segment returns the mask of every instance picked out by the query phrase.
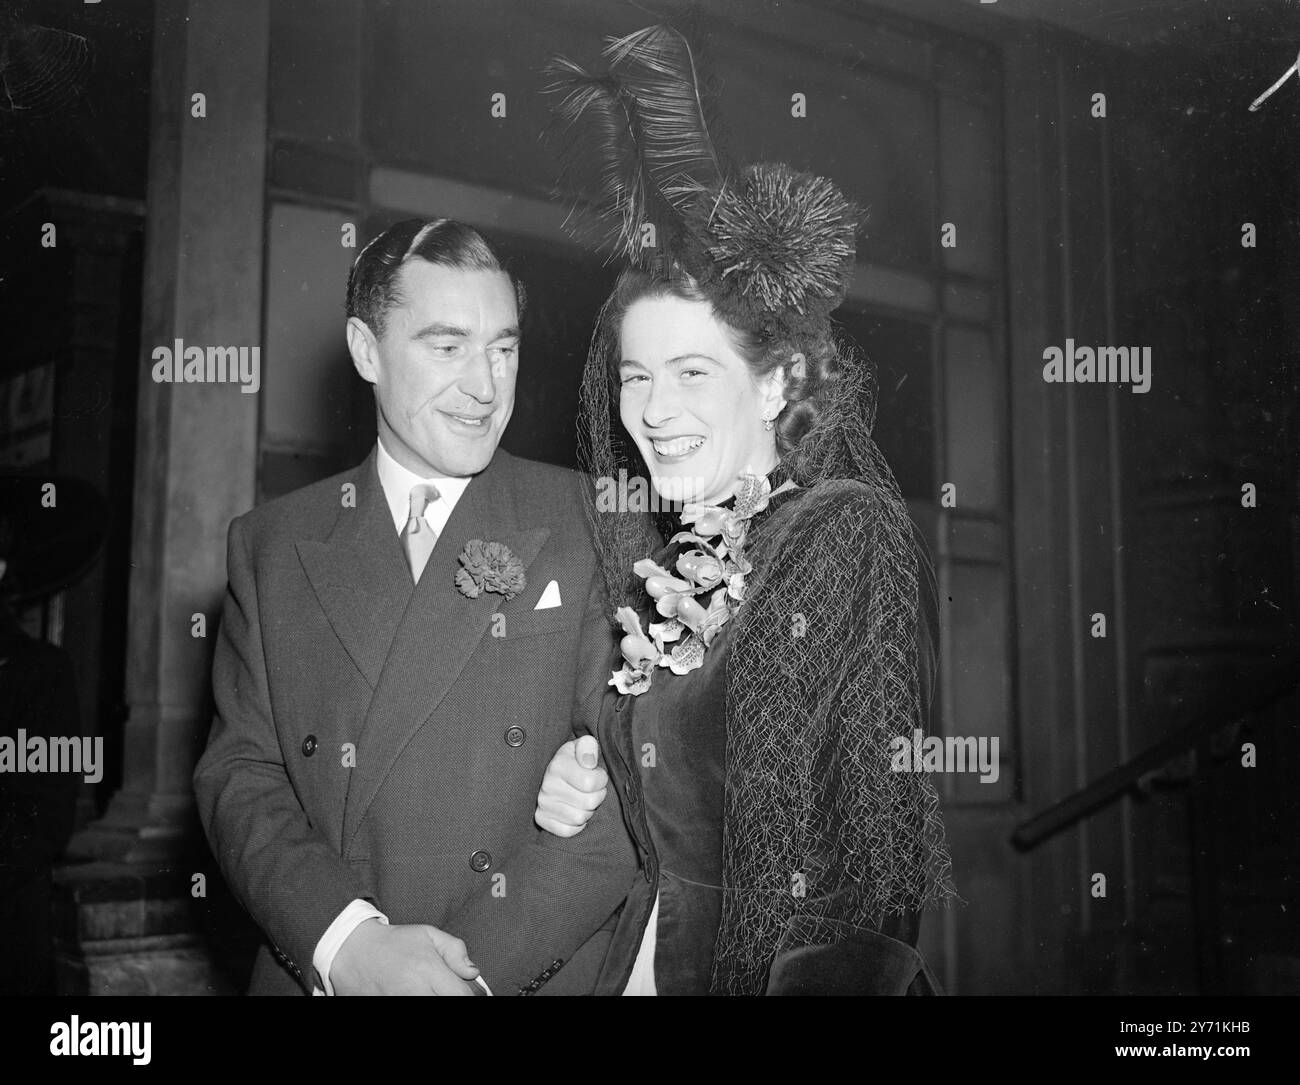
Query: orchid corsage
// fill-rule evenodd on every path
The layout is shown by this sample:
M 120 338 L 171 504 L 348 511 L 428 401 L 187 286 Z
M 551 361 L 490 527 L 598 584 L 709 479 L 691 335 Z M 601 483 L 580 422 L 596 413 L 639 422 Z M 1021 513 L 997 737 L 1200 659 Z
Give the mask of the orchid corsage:
M 681 676 L 702 666 L 705 650 L 725 625 L 735 616 L 745 598 L 745 577 L 753 570 L 744 549 L 750 519 L 767 507 L 772 490 L 767 477 L 747 472 L 741 476 L 733 508 L 687 503 L 680 520 L 692 529 L 676 533 L 668 544 L 690 544 L 676 557 L 675 574 L 647 558 L 634 563 L 633 570 L 642 579 L 662 621 L 652 623 L 643 631 L 640 617 L 632 607 L 620 607 L 615 615 L 625 634 L 619 646 L 625 662 L 609 681 L 622 694 L 639 695 L 649 689 L 655 667 L 664 667 Z

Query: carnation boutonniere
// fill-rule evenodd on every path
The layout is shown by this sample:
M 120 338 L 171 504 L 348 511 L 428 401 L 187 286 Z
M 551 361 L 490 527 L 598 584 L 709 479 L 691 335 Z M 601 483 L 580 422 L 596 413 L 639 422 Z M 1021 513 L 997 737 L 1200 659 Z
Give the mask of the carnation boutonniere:
M 766 477 L 749 471 L 741 476 L 733 508 L 687 503 L 680 518 L 690 529 L 675 534 L 669 543 L 685 545 L 675 561 L 675 574 L 646 558 L 635 563 L 632 570 L 643 580 L 662 622 L 652 622 L 644 632 L 637 612 L 629 607 L 619 608 L 615 615 L 625 634 L 620 645 L 625 664 L 609 681 L 622 694 L 639 695 L 648 690 L 655 667 L 666 667 L 679 676 L 701 667 L 706 648 L 745 602 L 746 576 L 754 570 L 744 551 L 750 519 L 768 507 L 772 489 Z M 794 486 L 787 482 L 777 492 Z
M 469 541 L 458 557 L 462 568 L 456 572 L 455 583 L 458 590 L 468 598 L 476 598 L 485 591 L 500 594 L 508 600 L 521 593 L 527 584 L 523 564 L 504 544 L 475 539 Z

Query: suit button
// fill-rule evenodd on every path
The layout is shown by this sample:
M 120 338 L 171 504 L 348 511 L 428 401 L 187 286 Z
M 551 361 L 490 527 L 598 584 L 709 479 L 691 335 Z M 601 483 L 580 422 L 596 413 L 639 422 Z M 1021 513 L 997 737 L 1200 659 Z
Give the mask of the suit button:
M 492 859 L 491 855 L 487 851 L 479 850 L 473 853 L 470 859 L 470 864 L 473 870 L 480 872 L 486 871 L 491 865 Z
M 302 751 L 303 755 L 309 757 L 313 755 L 317 747 L 317 738 L 313 735 L 309 734 L 304 740 L 302 744 Z
M 516 726 L 512 726 L 505 731 L 505 740 L 508 745 L 512 747 L 517 747 L 522 746 L 526 739 L 526 731 L 522 727 Z

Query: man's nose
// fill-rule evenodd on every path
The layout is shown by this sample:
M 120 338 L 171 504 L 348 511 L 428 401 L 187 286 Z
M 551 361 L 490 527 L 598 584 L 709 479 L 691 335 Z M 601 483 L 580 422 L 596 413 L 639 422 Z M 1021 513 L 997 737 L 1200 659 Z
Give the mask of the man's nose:
M 480 403 L 489 404 L 495 399 L 496 388 L 490 360 L 485 349 L 473 352 L 458 383 L 460 390 Z

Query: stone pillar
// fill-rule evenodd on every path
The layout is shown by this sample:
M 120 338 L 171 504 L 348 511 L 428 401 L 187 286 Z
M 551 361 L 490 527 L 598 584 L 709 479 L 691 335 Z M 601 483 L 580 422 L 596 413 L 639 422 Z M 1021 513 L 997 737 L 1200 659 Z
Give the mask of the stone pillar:
M 62 871 L 64 988 L 103 992 L 193 988 L 195 949 L 185 941 L 192 917 L 191 880 L 204 853 L 194 816 L 191 773 L 210 726 L 210 658 L 225 581 L 225 535 L 228 522 L 254 504 L 259 396 L 242 392 L 238 383 L 157 383 L 151 376 L 156 346 L 260 347 L 267 117 L 269 0 L 170 0 L 155 5 L 150 137 L 127 660 L 127 701 L 123 783 L 103 817 L 75 837 L 69 855 L 99 861 Z M 206 620 L 206 637 L 193 636 L 195 614 Z M 130 963 L 153 954 L 150 969 Z M 171 977 L 160 989 L 152 977 Z

